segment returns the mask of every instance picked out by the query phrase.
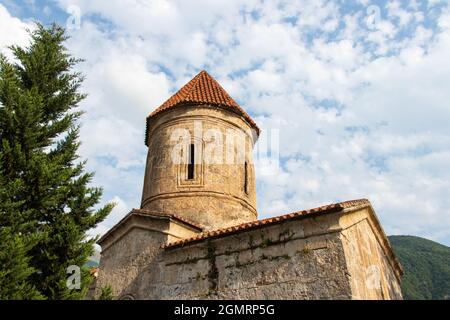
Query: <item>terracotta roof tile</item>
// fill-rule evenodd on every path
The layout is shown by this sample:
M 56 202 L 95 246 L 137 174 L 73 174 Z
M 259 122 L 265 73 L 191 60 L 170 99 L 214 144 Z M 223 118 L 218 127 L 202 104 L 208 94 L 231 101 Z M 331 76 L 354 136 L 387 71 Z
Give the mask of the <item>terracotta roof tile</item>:
M 93 267 L 95 268 L 91 268 L 89 272 L 90 272 L 90 275 L 96 278 L 97 278 L 100 270 L 98 267 Z
M 147 215 L 154 215 L 158 216 L 169 217 L 184 223 L 185 224 L 190 225 L 190 226 L 203 231 L 203 227 L 197 224 L 190 220 L 175 214 L 166 213 L 160 212 L 144 209 L 133 209 L 133 212 L 142 214 Z
M 213 77 L 203 70 L 160 106 L 151 113 L 147 118 L 147 133 L 150 119 L 163 111 L 184 105 L 201 104 L 209 105 L 223 108 L 242 116 L 257 132 L 259 136 L 260 129 L 252 119 L 231 97 Z M 146 133 L 146 145 L 147 143 L 147 135 Z
M 175 214 L 165 213 L 154 211 L 143 209 L 132 209 L 131 211 L 98 240 L 97 243 L 101 243 L 107 238 L 121 225 L 129 218 L 134 215 L 149 216 L 154 216 L 165 217 L 171 219 L 177 220 L 199 231 L 203 231 L 203 227 L 185 218 L 179 216 Z
M 225 236 L 231 234 L 265 226 L 300 217 L 318 214 L 324 214 L 334 212 L 338 212 L 350 207 L 365 205 L 370 205 L 370 202 L 366 199 L 359 199 L 344 202 L 336 203 L 319 207 L 295 212 L 275 217 L 259 220 L 249 222 L 234 226 L 201 233 L 192 237 L 175 241 L 162 246 L 164 248 L 171 248 L 176 247 L 210 238 Z

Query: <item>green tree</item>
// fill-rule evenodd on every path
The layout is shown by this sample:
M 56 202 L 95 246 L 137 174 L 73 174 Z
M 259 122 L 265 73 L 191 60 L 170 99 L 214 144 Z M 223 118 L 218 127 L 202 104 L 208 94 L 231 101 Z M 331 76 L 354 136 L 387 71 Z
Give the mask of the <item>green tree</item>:
M 0 273 L 0 300 L 21 299 L 39 299 L 43 298 L 30 281 L 30 277 L 35 270 L 29 266 L 29 251 L 37 242 L 36 233 L 25 237 L 23 232 L 30 226 L 27 222 L 22 219 L 28 214 L 19 210 L 20 203 L 12 200 L 14 194 L 21 188 L 20 181 L 5 181 L 4 177 L 0 173 Z
M 446 246 L 427 239 L 413 236 L 390 236 L 389 240 L 404 270 L 401 285 L 404 299 L 413 300 L 450 300 L 450 248 Z
M 16 113 L 29 108 L 31 115 L 35 109 L 29 96 L 21 94 L 18 77 L 13 66 L 7 63 L 4 57 L 0 56 L 0 299 L 37 299 L 43 297 L 31 282 L 30 277 L 36 270 L 30 266 L 30 251 L 39 241 L 41 234 L 36 220 L 32 219 L 32 210 L 27 209 L 21 196 L 25 191 L 24 181 L 20 178 L 20 174 L 11 174 L 11 162 L 23 164 L 24 160 L 20 145 L 11 139 L 6 139 L 7 136 L 14 136 L 14 125 L 16 116 L 21 117 Z
M 17 225 L 25 256 L 24 269 L 30 272 L 28 284 L 48 299 L 81 299 L 87 290 L 90 280 L 89 272 L 82 266 L 93 252 L 93 245 L 97 239 L 88 239 L 86 232 L 105 219 L 113 207 L 113 203 L 97 209 L 103 190 L 90 186 L 93 174 L 85 172 L 85 161 L 80 161 L 77 153 L 79 145 L 79 128 L 78 121 L 82 113 L 76 109 L 85 96 L 79 92 L 83 78 L 81 74 L 73 71 L 74 66 L 81 61 L 69 55 L 63 43 L 67 40 L 64 29 L 56 25 L 46 28 L 38 23 L 36 29 L 30 33 L 31 43 L 27 48 L 11 47 L 16 62 L 12 63 L 1 57 L 0 68 L 0 173 L 5 185 L 5 195 L 14 211 L 1 207 L 0 215 L 11 218 L 0 220 L 6 237 L 10 229 Z M 67 267 L 74 265 L 81 267 L 81 289 L 77 290 L 67 288 Z M 16 188 L 10 190 L 10 182 L 15 180 Z

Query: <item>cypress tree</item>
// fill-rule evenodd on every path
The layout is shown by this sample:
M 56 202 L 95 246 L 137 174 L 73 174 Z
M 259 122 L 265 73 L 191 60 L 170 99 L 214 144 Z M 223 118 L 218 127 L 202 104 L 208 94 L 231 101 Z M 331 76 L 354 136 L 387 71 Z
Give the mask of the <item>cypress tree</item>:
M 0 174 L 0 275 L 0 300 L 23 299 L 41 299 L 43 297 L 31 282 L 30 277 L 35 270 L 29 264 L 30 258 L 28 254 L 30 250 L 37 242 L 38 233 L 27 234 L 26 229 L 30 227 L 30 222 L 23 219 L 28 216 L 29 212 L 21 212 L 20 207 L 21 203 L 14 200 L 14 195 L 22 188 L 20 180 L 8 181 Z M 0 153 L 0 162 L 2 162 L 2 156 Z
M 26 208 L 22 195 L 26 189 L 22 177 L 24 173 L 13 170 L 12 166 L 24 165 L 25 160 L 18 140 L 19 126 L 16 126 L 17 122 L 24 110 L 30 110 L 28 116 L 33 116 L 33 112 L 37 109 L 28 95 L 22 94 L 18 78 L 13 66 L 7 62 L 4 57 L 0 55 L 0 300 L 17 299 L 38 299 L 43 297 L 31 282 L 31 276 L 36 270 L 30 266 L 30 251 L 38 242 L 41 235 L 36 220 L 32 219 L 32 210 Z
M 93 252 L 93 245 L 97 239 L 87 239 L 87 231 L 103 221 L 113 207 L 112 203 L 98 209 L 96 208 L 101 199 L 102 189 L 91 186 L 93 174 L 85 172 L 85 161 L 80 161 L 77 152 L 80 144 L 78 122 L 82 113 L 77 108 L 79 104 L 86 96 L 79 91 L 83 78 L 81 74 L 73 71 L 75 65 L 81 61 L 71 56 L 63 44 L 67 39 L 64 29 L 55 24 L 48 28 L 38 24 L 36 29 L 30 33 L 32 43 L 25 48 L 15 46 L 11 48 L 17 62 L 11 63 L 2 57 L 0 75 L 0 153 L 0 173 L 7 182 L 16 181 L 16 189 L 4 188 L 15 210 L 1 209 L 0 214 L 5 216 L 26 217 L 24 222 L 20 223 L 21 239 L 27 239 L 23 246 L 29 266 L 23 270 L 31 271 L 28 284 L 48 299 L 79 299 L 84 296 L 91 278 L 88 271 L 83 266 L 87 259 Z M 80 270 L 80 289 L 70 289 L 67 285 L 69 266 L 78 266 Z M 5 230 L 15 223 L 12 218 L 1 222 Z

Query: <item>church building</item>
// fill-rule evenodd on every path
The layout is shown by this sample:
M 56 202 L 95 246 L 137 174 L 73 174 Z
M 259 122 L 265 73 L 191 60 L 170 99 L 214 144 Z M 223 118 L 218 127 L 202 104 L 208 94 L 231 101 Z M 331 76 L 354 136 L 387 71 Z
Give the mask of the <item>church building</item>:
M 257 212 L 264 212 L 264 207 L 257 210 L 255 174 L 252 151 L 260 133 L 258 126 L 251 118 L 206 71 L 202 71 L 147 117 L 145 143 L 148 149 L 141 204 L 139 209 L 134 209 L 98 240 L 102 250 L 96 292 L 108 284 L 119 299 L 402 299 L 400 284 L 402 269 L 383 230 L 370 202 L 366 199 L 352 200 L 294 212 L 259 220 Z

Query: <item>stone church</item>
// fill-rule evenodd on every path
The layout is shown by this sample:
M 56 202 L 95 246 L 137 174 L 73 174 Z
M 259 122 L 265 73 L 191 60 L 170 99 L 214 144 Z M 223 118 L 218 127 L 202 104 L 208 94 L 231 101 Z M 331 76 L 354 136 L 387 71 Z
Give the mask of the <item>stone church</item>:
M 365 199 L 346 201 L 259 220 L 256 202 L 256 187 L 252 151 L 261 131 L 252 119 L 206 71 L 202 71 L 147 117 L 145 142 L 148 150 L 141 205 L 139 209 L 134 209 L 98 240 L 102 250 L 96 291 L 109 284 L 119 299 L 402 299 L 400 284 L 402 269 L 369 201 Z

